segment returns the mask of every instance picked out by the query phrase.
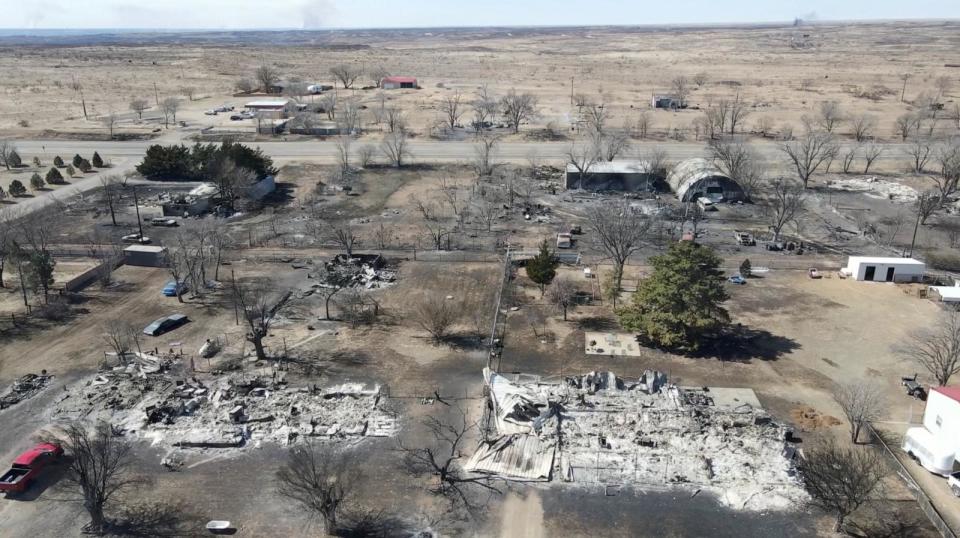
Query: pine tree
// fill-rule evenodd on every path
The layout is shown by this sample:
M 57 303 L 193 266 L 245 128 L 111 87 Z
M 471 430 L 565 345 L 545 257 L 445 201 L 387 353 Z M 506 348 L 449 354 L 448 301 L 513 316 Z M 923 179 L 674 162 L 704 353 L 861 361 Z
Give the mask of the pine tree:
M 93 167 L 98 168 L 102 168 L 104 167 L 104 163 L 101 157 L 98 153 L 99 152 L 95 152 L 93 155 L 91 162 L 92 162 Z
M 75 154 L 75 155 L 72 160 L 72 163 L 75 168 L 79 168 L 79 166 L 83 159 L 79 154 Z
M 73 165 L 67 165 L 65 171 L 66 172 L 68 177 L 74 177 L 76 173 L 76 171 Z
M 752 273 L 752 268 L 751 263 L 749 259 L 745 259 L 741 264 L 739 270 L 740 274 L 743 278 L 747 278 L 751 277 Z
M 51 184 L 62 184 L 64 181 L 63 177 L 59 170 L 55 167 L 51 167 L 46 175 L 46 183 Z
M 27 191 L 26 187 L 20 181 L 15 179 L 10 183 L 9 188 L 9 194 L 14 197 L 19 197 L 25 195 Z
M 526 263 L 526 274 L 534 283 L 538 284 L 542 294 L 546 286 L 550 284 L 556 275 L 556 269 L 559 264 L 550 249 L 548 240 L 543 240 L 540 245 L 538 254 Z
M 84 173 L 89 173 L 92 169 L 91 163 L 85 159 L 81 159 L 81 162 L 77 166 L 80 171 Z
M 39 190 L 43 188 L 45 184 L 44 179 L 36 172 L 31 175 L 30 181 L 30 185 L 32 190 Z
M 13 168 L 17 168 L 22 166 L 22 162 L 21 158 L 16 150 L 14 150 L 9 154 L 8 161 L 8 165 Z
M 40 168 L 42 165 L 41 161 L 40 161 L 39 157 L 35 156 L 32 161 L 35 167 Z
M 617 312 L 622 326 L 628 330 L 637 331 L 642 339 L 656 346 L 684 351 L 697 351 L 707 338 L 715 334 L 730 322 L 729 314 L 722 305 L 728 298 L 720 265 L 722 260 L 708 247 L 686 241 L 673 244 L 665 254 L 652 257 L 649 261 L 654 270 L 650 277 L 642 280 L 632 298 L 631 304 Z
M 54 157 L 54 166 L 60 168 L 64 167 L 64 163 L 63 159 L 59 156 Z

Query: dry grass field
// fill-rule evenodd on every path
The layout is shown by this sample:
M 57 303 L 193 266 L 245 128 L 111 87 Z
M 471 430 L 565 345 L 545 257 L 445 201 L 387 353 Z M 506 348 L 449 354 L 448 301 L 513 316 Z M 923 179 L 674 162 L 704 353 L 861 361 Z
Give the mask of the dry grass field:
M 256 36 L 247 40 L 186 38 L 175 42 L 127 39 L 84 45 L 5 46 L 0 54 L 0 131 L 22 137 L 54 136 L 56 131 L 102 135 L 107 132 L 96 118 L 114 112 L 123 116 L 119 132 L 146 133 L 159 125 L 155 108 L 144 112 L 144 122 L 135 121 L 128 105 L 133 98 L 147 99 L 151 106 L 171 95 L 183 99 L 178 118 L 200 126 L 231 122 L 221 117 L 202 116 L 202 111 L 225 102 L 241 104 L 248 99 L 232 97 L 237 80 L 251 77 L 259 65 L 274 65 L 283 78 L 296 77 L 308 82 L 334 84 L 329 68 L 340 63 L 352 64 L 368 73 L 380 65 L 392 74 L 418 77 L 422 90 L 385 91 L 389 104 L 403 107 L 413 130 L 425 133 L 442 117 L 437 107 L 442 98 L 458 90 L 469 100 L 483 84 L 496 96 L 513 89 L 537 95 L 542 113 L 534 125 L 566 133 L 578 116 L 570 94 L 581 94 L 608 107 L 612 125 L 635 124 L 641 110 L 648 110 L 651 94 L 669 91 L 672 78 L 682 75 L 691 80 L 690 107 L 703 107 L 738 94 L 752 107 L 745 126 L 752 131 L 761 118 L 779 131 L 788 126 L 800 131 L 802 115 L 813 115 L 821 102 L 836 101 L 849 116 L 868 112 L 879 121 L 875 137 L 893 138 L 893 121 L 921 96 L 942 94 L 937 81 L 943 76 L 956 83 L 960 70 L 948 67 L 960 42 L 956 22 L 924 22 L 765 28 L 629 29 L 625 28 L 397 31 L 345 31 Z M 661 136 L 677 129 L 688 129 L 700 112 L 688 110 L 677 113 L 658 112 L 652 116 L 652 129 Z M 376 90 L 345 90 L 340 96 L 356 94 L 367 107 L 367 123 L 379 101 Z M 949 111 L 960 84 L 955 84 L 940 96 Z M 75 80 L 81 85 L 89 119 L 85 121 Z M 937 129 L 957 128 L 945 115 Z M 904 74 L 909 75 L 903 104 L 900 100 Z M 373 84 L 366 74 L 354 87 Z M 183 88 L 194 88 L 193 101 L 187 98 Z M 702 87 L 693 82 L 701 72 L 704 76 Z

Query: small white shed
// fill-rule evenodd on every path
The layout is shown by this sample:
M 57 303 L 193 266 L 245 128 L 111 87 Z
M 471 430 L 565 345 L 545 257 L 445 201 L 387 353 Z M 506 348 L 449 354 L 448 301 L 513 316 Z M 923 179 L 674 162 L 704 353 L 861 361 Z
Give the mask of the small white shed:
M 955 304 L 960 303 L 960 283 L 953 286 L 929 286 L 929 291 L 934 292 L 941 302 Z
M 925 272 L 925 264 L 921 261 L 910 258 L 880 257 L 849 257 L 848 264 L 842 271 L 855 280 L 862 281 L 897 282 L 921 282 Z

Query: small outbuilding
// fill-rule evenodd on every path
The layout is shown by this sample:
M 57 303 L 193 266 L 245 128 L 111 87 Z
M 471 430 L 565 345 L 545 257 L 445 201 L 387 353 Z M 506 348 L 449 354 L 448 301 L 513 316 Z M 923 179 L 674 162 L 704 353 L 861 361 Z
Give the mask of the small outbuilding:
M 386 90 L 393 89 L 413 89 L 418 88 L 418 82 L 415 77 L 403 76 L 389 76 L 381 79 L 381 87 Z
M 657 109 L 664 109 L 675 110 L 683 108 L 681 100 L 677 97 L 673 95 L 653 95 L 651 99 L 651 107 Z
M 290 99 L 266 99 L 248 102 L 244 106 L 247 110 L 255 113 L 265 118 L 278 119 L 286 118 L 291 111 L 295 110 L 295 107 Z
M 166 248 L 161 246 L 147 245 L 132 245 L 124 248 L 124 264 L 129 266 L 152 267 L 166 267 Z
M 851 256 L 848 261 L 847 266 L 841 270 L 846 275 L 855 280 L 860 281 L 898 282 L 921 282 L 925 273 L 925 264 L 921 261 L 910 258 L 882 257 L 857 257 Z
M 726 175 L 709 160 L 702 158 L 694 158 L 680 162 L 673 168 L 668 176 L 667 181 L 679 200 L 683 202 L 694 202 L 703 196 L 713 202 L 728 202 L 743 201 L 747 199 L 746 195 L 741 186 L 734 180 Z
M 653 192 L 656 188 L 656 183 L 658 179 L 652 172 L 648 162 L 640 160 L 622 160 L 624 161 L 598 162 L 587 168 L 586 174 L 582 174 L 573 164 L 568 164 L 566 170 L 565 188 L 595 191 Z
M 960 282 L 953 286 L 929 286 L 930 296 L 938 298 L 940 302 L 952 305 L 960 305 Z

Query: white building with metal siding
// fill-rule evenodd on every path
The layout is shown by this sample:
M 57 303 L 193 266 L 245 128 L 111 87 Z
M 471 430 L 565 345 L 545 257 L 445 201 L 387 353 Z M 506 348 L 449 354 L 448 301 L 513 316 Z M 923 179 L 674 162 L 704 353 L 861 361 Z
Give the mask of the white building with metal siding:
M 845 274 L 858 281 L 901 282 L 921 282 L 925 272 L 925 263 L 911 258 L 879 257 L 850 257 L 847 266 L 842 270 Z

